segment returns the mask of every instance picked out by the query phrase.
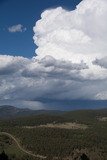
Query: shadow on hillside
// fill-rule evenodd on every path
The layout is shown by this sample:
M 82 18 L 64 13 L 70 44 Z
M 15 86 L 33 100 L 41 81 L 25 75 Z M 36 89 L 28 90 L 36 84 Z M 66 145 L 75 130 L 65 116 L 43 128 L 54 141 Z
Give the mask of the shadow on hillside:
M 80 158 L 80 160 L 91 160 L 84 154 L 82 154 Z
M 10 160 L 4 151 L 0 154 L 0 160 Z

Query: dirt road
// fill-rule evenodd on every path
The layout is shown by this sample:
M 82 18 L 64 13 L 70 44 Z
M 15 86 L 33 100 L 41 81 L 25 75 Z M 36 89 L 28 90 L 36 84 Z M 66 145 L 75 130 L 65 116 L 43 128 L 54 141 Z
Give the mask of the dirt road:
M 47 157 L 40 155 L 36 155 L 32 153 L 31 152 L 24 149 L 13 135 L 9 133 L 5 132 L 0 132 L 0 135 L 4 135 L 10 137 L 16 144 L 20 150 L 24 152 L 24 153 L 30 155 L 28 156 L 32 156 L 36 158 L 45 159 Z

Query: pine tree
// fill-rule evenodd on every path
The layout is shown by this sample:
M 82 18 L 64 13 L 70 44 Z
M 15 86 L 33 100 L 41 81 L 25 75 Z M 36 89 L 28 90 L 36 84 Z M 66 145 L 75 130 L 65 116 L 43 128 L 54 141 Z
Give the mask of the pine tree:
M 8 156 L 6 155 L 4 151 L 0 154 L 0 160 L 9 160 Z

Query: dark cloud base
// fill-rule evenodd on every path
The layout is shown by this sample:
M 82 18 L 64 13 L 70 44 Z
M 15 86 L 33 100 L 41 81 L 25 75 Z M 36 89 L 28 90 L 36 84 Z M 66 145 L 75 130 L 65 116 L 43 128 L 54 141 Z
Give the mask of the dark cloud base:
M 97 109 L 102 109 L 107 108 L 107 100 L 69 100 L 71 101 L 65 100 L 58 100 L 54 101 L 56 100 L 45 99 L 41 98 L 36 101 L 24 101 L 16 100 L 10 101 L 12 100 L 1 100 L 0 102 L 0 106 L 3 105 L 9 105 L 14 106 L 20 108 L 28 108 L 36 110 L 58 110 L 65 111 L 80 110 Z
M 58 110 L 74 110 L 89 109 L 94 109 L 107 108 L 107 100 L 80 100 L 64 101 L 58 101 L 60 100 L 56 101 L 49 100 L 45 99 L 47 100 L 44 99 L 44 101 L 42 98 L 41 102 L 45 105 L 43 106 L 46 106 L 47 110 L 49 109 Z

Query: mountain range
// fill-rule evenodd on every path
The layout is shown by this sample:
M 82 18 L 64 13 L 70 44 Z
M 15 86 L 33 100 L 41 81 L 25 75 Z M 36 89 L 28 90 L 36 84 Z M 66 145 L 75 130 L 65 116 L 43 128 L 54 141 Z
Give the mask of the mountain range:
M 48 114 L 56 114 L 54 115 L 59 114 L 60 114 L 64 111 L 52 110 L 33 110 L 26 108 L 18 108 L 13 106 L 3 105 L 4 106 L 0 106 L 0 119 L 13 118 L 17 117 L 21 117 L 33 115 Z

